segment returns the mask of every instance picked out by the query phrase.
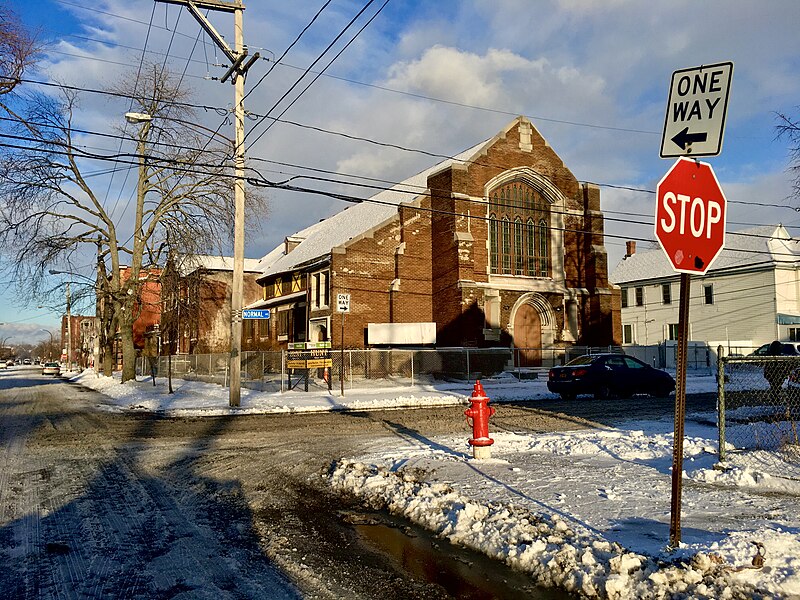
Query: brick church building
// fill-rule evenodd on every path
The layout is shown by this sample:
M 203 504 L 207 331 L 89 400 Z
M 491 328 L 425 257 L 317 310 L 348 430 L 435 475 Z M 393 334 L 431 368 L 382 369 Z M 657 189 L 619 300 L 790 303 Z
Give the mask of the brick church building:
M 524 366 L 541 364 L 541 350 L 574 345 L 606 345 L 620 343 L 619 295 L 608 281 L 599 188 L 578 181 L 527 118 L 518 117 L 495 136 L 396 185 L 292 235 L 260 261 L 258 283 L 263 287 L 263 299 L 249 307 L 272 309 L 269 323 L 260 324 L 261 339 L 278 348 L 297 341 L 332 341 L 335 348 L 341 344 L 341 314 L 336 309 L 337 294 L 348 294 L 350 302 L 344 330 L 344 347 L 355 348 L 377 345 L 420 345 L 516 348 L 517 361 Z

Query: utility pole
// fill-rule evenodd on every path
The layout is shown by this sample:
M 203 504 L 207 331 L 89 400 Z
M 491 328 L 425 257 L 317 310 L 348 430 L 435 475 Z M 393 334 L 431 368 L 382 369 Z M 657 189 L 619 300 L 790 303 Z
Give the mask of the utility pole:
M 72 336 L 71 313 L 70 281 L 66 283 L 66 310 L 67 326 L 66 330 L 67 334 L 67 367 L 70 372 L 72 369 Z
M 244 255 L 244 209 L 245 199 L 244 176 L 245 159 L 244 136 L 244 80 L 246 72 L 259 57 L 258 53 L 254 54 L 247 63 L 243 64 L 247 54 L 243 39 L 243 15 L 244 5 L 240 2 L 225 2 L 221 0 L 155 0 L 185 6 L 200 25 L 225 54 L 231 63 L 230 67 L 220 81 L 224 83 L 230 76 L 235 88 L 234 117 L 235 127 L 234 160 L 235 171 L 234 192 L 235 207 L 234 216 L 234 259 L 231 300 L 231 333 L 229 405 L 234 408 L 240 406 L 243 285 Z M 234 48 L 233 51 L 200 11 L 201 8 L 234 13 Z

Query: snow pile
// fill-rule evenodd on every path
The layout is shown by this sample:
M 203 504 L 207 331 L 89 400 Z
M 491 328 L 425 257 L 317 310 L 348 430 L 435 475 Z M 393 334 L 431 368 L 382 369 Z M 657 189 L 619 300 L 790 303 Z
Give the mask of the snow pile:
M 493 460 L 472 460 L 465 438 L 408 439 L 406 443 L 338 463 L 330 480 L 337 490 L 354 494 L 372 507 L 383 508 L 429 529 L 452 542 L 480 551 L 532 576 L 537 584 L 557 587 L 592 598 L 800 598 L 800 517 L 796 508 L 800 487 L 800 465 L 770 453 L 730 453 L 723 467 L 717 463 L 715 430 L 704 416 L 686 423 L 681 545 L 669 550 L 672 443 L 671 421 L 631 422 L 620 428 L 542 434 L 494 433 Z M 766 559 L 763 568 L 752 568 L 758 542 Z
M 337 465 L 331 476 L 331 483 L 337 490 L 354 492 L 373 508 L 389 510 L 427 528 L 453 543 L 477 550 L 506 563 L 514 569 L 530 573 L 538 584 L 563 589 L 586 596 L 614 599 L 670 597 L 679 598 L 753 598 L 752 587 L 739 585 L 733 590 L 729 573 L 707 555 L 699 554 L 689 563 L 668 564 L 624 549 L 620 545 L 572 528 L 564 519 L 558 516 L 531 512 L 527 508 L 491 502 L 478 503 L 456 492 L 448 484 L 422 482 L 419 473 L 405 469 L 395 472 L 383 467 L 346 460 Z

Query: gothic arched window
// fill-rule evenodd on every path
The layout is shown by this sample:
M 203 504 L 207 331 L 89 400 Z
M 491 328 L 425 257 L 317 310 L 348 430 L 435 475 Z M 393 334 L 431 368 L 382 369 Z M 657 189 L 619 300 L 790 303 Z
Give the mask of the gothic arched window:
M 497 274 L 543 277 L 550 276 L 549 246 L 550 242 L 550 206 L 548 201 L 538 192 L 526 183 L 517 181 L 502 186 L 491 191 L 489 198 L 488 225 L 490 273 Z

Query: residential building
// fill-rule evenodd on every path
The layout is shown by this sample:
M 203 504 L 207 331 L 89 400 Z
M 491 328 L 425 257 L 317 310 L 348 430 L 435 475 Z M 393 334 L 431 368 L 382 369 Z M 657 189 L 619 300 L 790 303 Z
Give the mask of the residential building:
M 620 340 L 618 296 L 608 281 L 599 188 L 578 181 L 528 119 L 519 116 L 495 136 L 396 185 L 290 236 L 259 262 L 263 298 L 249 307 L 272 309 L 267 333 L 270 341 L 282 346 L 292 342 L 330 340 L 349 348 L 397 344 L 515 348 L 518 365 L 541 365 L 542 350 L 574 345 L 610 345 Z M 349 309 L 342 327 L 342 314 L 335 309 L 339 294 L 349 299 Z
M 689 297 L 689 341 L 706 343 L 714 349 L 722 344 L 727 352 L 744 353 L 773 340 L 800 340 L 800 251 L 797 240 L 793 240 L 783 225 L 755 227 L 727 235 L 725 247 L 705 276 L 692 276 Z M 680 274 L 673 270 L 664 252 L 659 247 L 638 252 L 634 242 L 628 242 L 626 256 L 613 271 L 610 279 L 621 289 L 622 344 L 646 346 L 677 340 L 679 318 Z
M 185 259 L 176 264 L 172 261 L 165 267 L 164 288 L 160 299 L 162 304 L 161 335 L 161 354 L 167 354 L 171 351 L 177 354 L 230 352 L 231 314 L 231 297 L 233 270 L 233 257 L 197 255 Z M 245 305 L 261 297 L 261 288 L 254 279 L 261 273 L 256 269 L 259 260 L 245 258 L 243 296 Z M 267 348 L 266 336 L 260 337 L 258 324 L 248 320 L 243 323 L 243 350 Z

